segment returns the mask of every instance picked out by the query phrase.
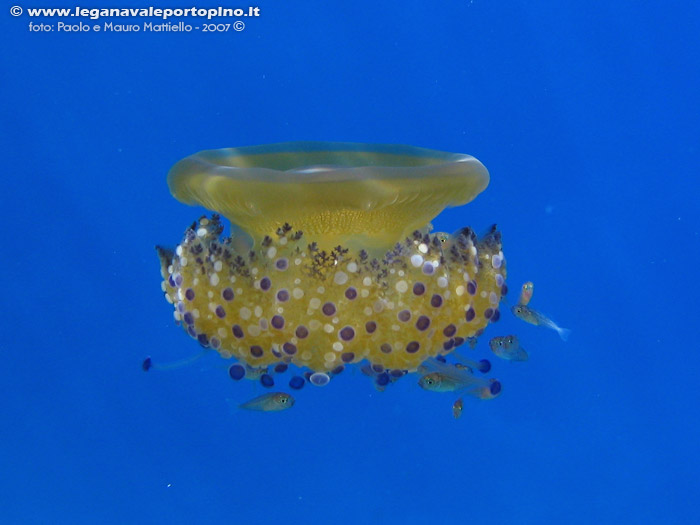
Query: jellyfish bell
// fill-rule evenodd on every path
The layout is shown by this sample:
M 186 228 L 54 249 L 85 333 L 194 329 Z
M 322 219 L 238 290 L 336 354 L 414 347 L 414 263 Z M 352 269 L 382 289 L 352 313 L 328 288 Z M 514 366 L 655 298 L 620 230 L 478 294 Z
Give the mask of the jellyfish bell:
M 173 196 L 187 204 L 198 204 L 220 213 L 251 236 L 257 243 L 286 223 L 302 231 L 322 249 L 330 249 L 336 246 L 359 247 L 375 252 L 385 251 L 412 232 L 423 228 L 446 207 L 467 204 L 488 186 L 489 173 L 479 161 L 470 155 L 449 153 L 410 146 L 340 143 L 296 142 L 257 146 L 203 151 L 175 163 L 168 176 L 168 183 Z
M 218 215 L 203 217 L 187 230 L 176 250 L 159 249 L 165 297 L 174 306 L 174 319 L 199 344 L 257 369 L 282 363 L 293 364 L 330 379 L 340 367 L 367 360 L 377 373 L 393 379 L 415 371 L 426 359 L 448 354 L 469 338 L 475 338 L 500 317 L 499 304 L 505 289 L 506 266 L 499 232 L 493 228 L 481 239 L 465 227 L 452 234 L 430 234 L 430 221 L 446 207 L 467 204 L 486 188 L 490 178 L 484 166 L 472 156 L 404 146 L 339 143 L 289 143 L 204 151 L 178 162 L 167 175 L 171 193 L 184 203 L 201 205 L 232 221 L 232 237 L 221 239 L 222 227 Z

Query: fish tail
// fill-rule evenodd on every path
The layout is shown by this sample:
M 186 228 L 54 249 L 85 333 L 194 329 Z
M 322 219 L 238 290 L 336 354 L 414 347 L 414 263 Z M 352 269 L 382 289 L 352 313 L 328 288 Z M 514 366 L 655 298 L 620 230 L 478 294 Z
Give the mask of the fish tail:
M 566 328 L 557 327 L 557 331 L 559 334 L 562 340 L 566 342 L 571 334 L 571 330 Z

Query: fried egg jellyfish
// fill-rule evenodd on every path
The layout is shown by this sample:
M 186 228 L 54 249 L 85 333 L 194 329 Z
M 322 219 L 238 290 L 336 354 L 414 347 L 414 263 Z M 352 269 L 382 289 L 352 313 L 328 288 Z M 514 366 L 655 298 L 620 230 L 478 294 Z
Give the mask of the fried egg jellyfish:
M 186 230 L 182 242 L 173 250 L 158 247 L 165 297 L 174 307 L 175 322 L 202 345 L 258 369 L 283 363 L 307 368 L 311 373 L 333 375 L 345 366 L 367 360 L 384 382 L 415 371 L 426 359 L 451 352 L 468 338 L 480 336 L 488 324 L 500 319 L 499 303 L 506 290 L 506 265 L 501 246 L 501 235 L 494 227 L 479 240 L 469 227 L 452 234 L 430 233 L 430 221 L 446 207 L 470 203 L 490 182 L 486 168 L 472 156 L 397 145 L 301 142 L 203 151 L 177 162 L 168 175 L 169 190 L 181 202 L 205 207 L 216 212 L 212 217 L 203 217 Z M 231 221 L 232 235 L 223 239 L 219 213 Z

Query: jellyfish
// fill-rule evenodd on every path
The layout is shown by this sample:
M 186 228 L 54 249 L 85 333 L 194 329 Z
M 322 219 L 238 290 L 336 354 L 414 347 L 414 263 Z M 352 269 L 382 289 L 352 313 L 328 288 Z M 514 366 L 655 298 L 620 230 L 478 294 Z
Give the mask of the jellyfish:
M 447 207 L 466 205 L 488 186 L 489 173 L 473 156 L 398 145 L 299 142 L 203 151 L 177 162 L 167 175 L 172 195 L 185 204 L 202 206 L 214 212 L 192 223 L 175 249 L 158 247 L 165 299 L 173 305 L 175 322 L 201 345 L 252 368 L 263 369 L 283 364 L 299 366 L 323 385 L 345 367 L 365 361 L 384 382 L 415 372 L 426 359 L 448 354 L 464 342 L 480 336 L 488 325 L 500 319 L 499 303 L 506 292 L 506 265 L 499 232 L 495 226 L 480 238 L 468 226 L 450 234 L 432 232 L 431 220 Z M 224 238 L 221 215 L 231 222 L 231 235 Z

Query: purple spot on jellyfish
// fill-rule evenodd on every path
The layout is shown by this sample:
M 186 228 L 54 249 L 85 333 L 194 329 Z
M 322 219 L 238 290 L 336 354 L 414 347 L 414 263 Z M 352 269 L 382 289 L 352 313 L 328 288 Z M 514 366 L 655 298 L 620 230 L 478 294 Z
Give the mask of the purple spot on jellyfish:
M 371 365 L 371 369 L 376 373 L 380 373 L 384 371 L 384 366 L 378 363 L 376 363 Z
M 432 263 L 428 262 L 427 262 L 423 265 L 422 272 L 427 275 L 431 275 L 434 273 L 435 269 Z
M 229 367 L 229 373 L 230 377 L 234 380 L 238 380 L 242 379 L 245 375 L 245 367 L 240 364 L 234 364 Z
M 383 343 L 380 347 L 381 352 L 386 353 L 391 353 L 392 349 L 391 345 L 387 343 Z
M 288 365 L 285 363 L 279 363 L 275 365 L 274 370 L 275 373 L 283 373 L 288 369 Z
M 334 304 L 330 302 L 326 302 L 322 307 L 322 312 L 327 316 L 333 316 L 336 312 L 336 308 Z
M 257 345 L 254 345 L 250 347 L 250 354 L 255 358 L 259 358 L 263 356 L 263 348 Z
M 178 287 L 182 285 L 183 281 L 183 279 L 182 275 L 178 274 L 175 277 L 175 283 Z
M 484 316 L 486 319 L 490 319 L 493 316 L 494 312 L 493 308 L 488 307 L 484 312 Z
M 409 353 L 415 353 L 419 350 L 420 346 L 419 342 L 413 341 L 412 341 L 408 343 L 406 347 L 406 351 Z
M 413 287 L 413 293 L 418 296 L 422 295 L 424 294 L 426 289 L 424 284 L 420 282 L 416 282 Z
M 408 310 L 401 310 L 397 315 L 398 320 L 402 322 L 406 322 L 410 320 L 411 318 L 411 312 Z
M 416 328 L 421 331 L 424 331 L 430 326 L 431 322 L 429 317 L 421 315 L 416 322 Z
M 230 288 L 225 288 L 222 292 L 222 298 L 227 301 L 230 301 L 234 299 L 234 294 L 233 290 L 229 287 Z
M 285 321 L 283 317 L 279 315 L 274 315 L 270 321 L 271 326 L 276 329 L 281 329 L 284 327 Z
M 449 340 L 443 343 L 443 349 L 445 350 L 449 350 L 453 348 L 455 343 L 454 339 L 449 339 Z
M 370 334 L 376 331 L 377 326 L 376 322 L 372 321 L 368 321 L 365 325 L 365 328 L 368 334 Z
M 353 328 L 349 326 L 346 326 L 340 330 L 339 334 L 340 338 L 344 341 L 349 341 L 353 339 L 355 335 L 355 332 Z
M 280 302 L 284 302 L 288 301 L 290 297 L 289 293 L 286 289 L 282 289 L 278 291 L 276 296 L 278 301 Z
M 386 373 L 382 373 L 377 376 L 376 380 L 376 384 L 379 386 L 386 386 L 390 381 L 390 376 Z
M 345 297 L 350 300 L 354 300 L 357 296 L 357 292 L 355 288 L 354 287 L 350 287 L 346 289 L 345 293 Z
M 242 329 L 238 324 L 232 326 L 232 332 L 235 337 L 239 339 L 244 337 L 244 333 Z
M 309 334 L 308 330 L 305 326 L 301 325 L 296 328 L 295 334 L 298 338 L 302 339 L 306 338 Z
M 216 307 L 215 312 L 218 318 L 224 318 L 226 315 L 225 309 L 220 305 Z
M 210 346 L 215 349 L 219 349 L 221 345 L 221 343 L 219 339 L 215 337 L 212 337 L 210 341 Z
M 168 278 L 168 283 L 171 287 L 175 288 L 176 286 L 175 282 L 171 274 Z
M 186 312 L 183 317 L 183 319 L 187 325 L 191 325 L 194 324 L 194 318 L 191 312 Z
M 449 338 L 450 337 L 454 336 L 455 332 L 456 334 L 456 329 L 455 325 L 451 324 L 450 323 L 443 331 L 444 336 Z
M 352 352 L 346 352 L 341 354 L 341 359 L 344 363 L 348 363 L 354 360 L 355 356 L 356 355 Z
M 283 345 L 283 350 L 286 354 L 290 355 L 294 355 L 297 351 L 297 346 L 289 342 L 285 342 Z
M 276 260 L 275 265 L 276 269 L 282 271 L 286 270 L 288 267 L 288 260 L 285 258 L 280 258 Z
M 460 346 L 465 343 L 465 339 L 461 337 L 456 337 L 454 338 L 455 348 Z
M 477 286 L 475 281 L 473 280 L 472 280 L 467 283 L 467 289 L 468 293 L 472 296 L 476 294 Z
M 208 346 L 209 340 L 206 334 L 202 333 L 197 336 L 197 339 L 200 345 L 205 347 Z
M 192 288 L 188 288 L 185 292 L 185 296 L 188 301 L 190 301 L 194 300 L 195 296 L 195 293 L 193 289 Z
M 491 318 L 491 322 L 497 322 L 500 318 L 500 311 L 497 309 L 495 309 Z
M 304 378 L 303 378 L 299 376 L 294 376 L 290 379 L 289 383 L 289 387 L 295 390 L 299 390 L 303 388 L 305 382 Z
M 263 277 L 260 282 L 260 286 L 261 290 L 265 291 L 269 290 L 271 286 L 271 282 L 269 278 L 267 277 Z
M 467 322 L 471 322 L 475 317 L 475 310 L 470 306 L 468 310 L 467 310 L 465 314 L 465 318 Z
M 431 306 L 435 308 L 439 308 L 443 304 L 443 300 L 442 296 L 438 294 L 434 294 L 431 298 Z

